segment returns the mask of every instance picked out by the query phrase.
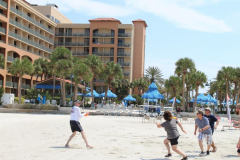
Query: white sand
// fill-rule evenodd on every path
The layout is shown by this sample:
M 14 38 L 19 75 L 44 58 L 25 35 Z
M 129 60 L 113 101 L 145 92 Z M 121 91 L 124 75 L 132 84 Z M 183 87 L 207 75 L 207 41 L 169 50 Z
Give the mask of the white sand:
M 70 142 L 71 148 L 64 148 L 64 146 L 71 133 L 69 125 L 69 115 L 53 115 L 31 114 L 0 114 L 0 160 L 39 160 L 66 160 L 70 159 L 93 160 L 112 160 L 116 159 L 145 160 L 160 160 L 167 159 L 163 157 L 167 152 L 163 143 L 163 141 L 166 137 L 166 132 L 162 129 L 158 129 L 154 123 L 142 123 L 141 118 L 123 117 L 112 118 L 100 116 L 89 116 L 81 119 L 81 124 L 86 134 L 90 144 L 94 146 L 94 149 L 86 149 L 84 142 L 78 132 L 77 136 Z M 237 155 L 236 143 L 240 135 L 240 130 L 235 130 L 233 131 L 227 130 L 223 132 L 220 131 L 223 122 L 213 136 L 219 151 L 207 157 L 199 157 L 198 155 L 200 150 L 198 144 L 197 137 L 193 135 L 194 129 L 194 124 L 182 124 L 188 133 L 187 135 L 181 132 L 181 136 L 179 140 L 179 148 L 183 151 L 192 159 L 240 159 Z M 182 159 L 174 152 L 172 159 Z M 204 141 L 204 147 L 206 150 L 206 145 Z

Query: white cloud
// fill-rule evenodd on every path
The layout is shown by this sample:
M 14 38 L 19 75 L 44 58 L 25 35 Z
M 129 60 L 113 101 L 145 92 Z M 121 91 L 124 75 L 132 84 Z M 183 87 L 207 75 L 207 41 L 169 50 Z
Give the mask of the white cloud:
M 123 5 L 117 5 L 109 4 L 92 0 L 42 0 L 40 3 L 39 0 L 32 0 L 31 3 L 42 4 L 50 3 L 54 3 L 59 6 L 59 10 L 65 12 L 82 13 L 87 16 L 104 17 L 122 17 L 140 13 L 148 14 L 152 14 L 158 17 L 166 20 L 174 24 L 179 28 L 181 28 L 199 31 L 206 32 L 218 33 L 229 32 L 233 30 L 226 25 L 224 21 L 216 19 L 211 16 L 205 15 L 191 8 L 195 6 L 200 6 L 212 2 L 217 2 L 221 0 L 125 0 L 125 4 L 124 2 Z
M 174 23 L 177 27 L 187 29 L 200 31 L 217 33 L 228 32 L 232 31 L 232 29 L 227 26 L 222 20 L 218 20 L 210 16 L 207 16 L 187 7 L 185 7 L 178 3 L 175 2 L 177 1 L 170 2 L 166 0 L 151 0 L 151 3 L 149 3 L 149 0 L 126 0 L 127 5 L 131 7 L 142 11 L 146 13 L 151 13 L 168 21 Z

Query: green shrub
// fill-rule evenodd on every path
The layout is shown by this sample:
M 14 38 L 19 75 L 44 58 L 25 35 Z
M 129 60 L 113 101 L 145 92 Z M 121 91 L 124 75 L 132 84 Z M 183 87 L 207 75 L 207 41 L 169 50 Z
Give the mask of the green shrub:
M 142 105 L 143 103 L 143 98 L 142 100 L 141 96 L 133 94 L 132 97 L 136 99 L 135 103 L 134 101 L 129 102 L 131 103 L 129 104 L 135 104 Z
M 47 105 L 43 104 L 45 105 L 40 105 L 40 110 L 58 110 L 58 107 L 54 105 Z
M 25 103 L 27 104 L 22 104 L 20 107 L 20 109 L 36 109 L 36 105 L 31 104 L 29 103 Z
M 4 93 L 4 88 L 2 87 L 0 87 L 0 105 L 2 105 L 2 100 L 1 99 Z
M 15 97 L 14 99 L 14 103 L 17 103 L 17 105 L 19 101 L 19 97 Z M 24 104 L 25 103 L 25 99 L 22 97 L 21 98 L 21 104 Z

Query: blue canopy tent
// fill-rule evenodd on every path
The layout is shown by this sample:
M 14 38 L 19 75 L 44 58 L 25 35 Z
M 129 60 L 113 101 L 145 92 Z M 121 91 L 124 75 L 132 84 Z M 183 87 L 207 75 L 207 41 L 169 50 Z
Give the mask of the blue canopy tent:
M 113 93 L 109 90 L 108 89 L 107 96 L 109 98 L 117 98 L 117 95 Z M 101 97 L 105 97 L 105 92 L 100 95 Z
M 93 91 L 93 96 L 96 98 L 102 97 L 94 90 Z M 90 92 L 86 94 L 85 97 L 92 97 L 91 92 Z
M 174 103 L 174 98 L 168 101 L 170 103 Z M 177 99 L 176 100 L 177 103 L 181 103 L 181 101 Z
M 36 87 L 36 89 L 53 89 L 53 85 L 49 85 L 37 84 Z M 59 85 L 55 85 L 55 89 L 59 89 L 62 87 Z
M 197 101 L 200 101 L 201 103 L 204 102 L 208 102 L 209 101 L 207 97 L 202 94 L 199 94 L 197 97 Z M 195 98 L 193 98 L 193 101 L 195 101 Z
M 130 101 L 135 101 L 137 100 L 130 95 L 128 95 L 128 96 L 123 99 L 123 100 Z
M 200 101 L 195 102 L 198 104 L 199 104 L 203 103 Z M 194 103 L 194 101 L 193 100 L 189 101 Z
M 158 88 L 155 83 L 156 82 L 152 82 L 150 86 L 149 87 L 148 91 L 142 95 L 142 98 L 145 99 L 155 99 L 157 104 L 157 99 L 160 99 L 160 105 L 161 103 L 161 99 L 164 99 L 164 96 L 163 95 L 159 93 Z M 148 104 L 149 106 L 149 102 L 148 100 Z

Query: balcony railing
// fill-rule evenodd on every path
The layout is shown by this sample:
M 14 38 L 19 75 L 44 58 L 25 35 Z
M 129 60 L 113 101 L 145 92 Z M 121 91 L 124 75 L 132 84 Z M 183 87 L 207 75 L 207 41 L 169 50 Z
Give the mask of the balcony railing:
M 93 44 L 114 44 L 114 42 L 93 42 Z
M 40 27 L 45 30 L 53 34 L 54 34 L 54 31 L 49 28 L 48 27 L 44 25 L 32 18 L 27 15 L 28 14 L 23 13 L 20 11 L 11 6 L 10 9 L 11 11 L 20 16 L 23 18 L 24 18 L 29 21 L 33 23 L 39 27 Z
M 114 56 L 114 53 L 100 52 L 94 52 L 91 54 L 95 55 L 100 56 Z
M 9 31 L 9 36 L 13 37 L 24 42 L 39 48 L 40 49 L 44 50 L 48 52 L 51 52 L 52 50 L 44 46 L 32 41 L 32 40 L 26 38 L 21 36 L 22 35 L 19 35 L 11 31 Z
M 3 80 L 0 80 L 0 86 L 3 86 Z
M 26 84 L 22 84 L 21 87 L 23 89 L 30 89 L 30 85 Z
M 122 66 L 130 66 L 130 63 L 128 62 L 118 62 L 118 64 L 120 64 Z
M 130 47 L 130 43 L 118 43 L 118 47 Z
M 131 37 L 131 34 L 129 33 L 118 33 L 118 37 Z
M 90 54 L 87 52 L 72 52 L 72 55 L 75 56 L 88 56 Z
M 65 36 L 78 37 L 89 37 L 90 35 L 90 33 L 56 33 L 55 36 Z
M 129 72 L 124 72 L 123 75 L 128 77 L 130 74 Z
M 6 81 L 6 85 L 5 83 L 6 87 L 11 87 L 14 88 L 12 87 L 17 88 L 18 87 L 18 83 L 16 82 Z
M 54 43 L 54 41 L 50 39 L 35 31 L 31 29 L 20 23 L 15 21 L 12 19 L 10 19 L 10 22 L 11 24 L 16 26 L 34 35 L 41 38 L 42 39 L 48 41 L 50 43 Z
M 7 44 L 10 45 L 14 47 L 18 48 L 22 50 L 24 50 L 28 52 L 36 55 L 44 58 L 45 57 L 34 52 L 32 52 L 28 50 L 24 49 L 21 47 L 16 46 L 10 43 Z M 49 59 L 48 57 L 47 59 Z
M 7 61 L 14 62 L 17 58 L 12 57 L 8 56 L 7 57 Z
M 57 46 L 89 46 L 89 43 L 83 42 L 58 42 L 53 45 Z
M 93 33 L 93 37 L 114 37 L 114 34 L 112 33 Z
M 5 35 L 6 33 L 6 29 L 2 27 L 0 27 L 0 32 L 4 33 Z
M 0 5 L 1 5 L 6 8 L 7 8 L 7 3 L 2 0 L 0 0 Z
M 130 57 L 130 55 L 132 54 L 123 52 L 119 52 L 118 51 L 117 56 L 124 57 Z

